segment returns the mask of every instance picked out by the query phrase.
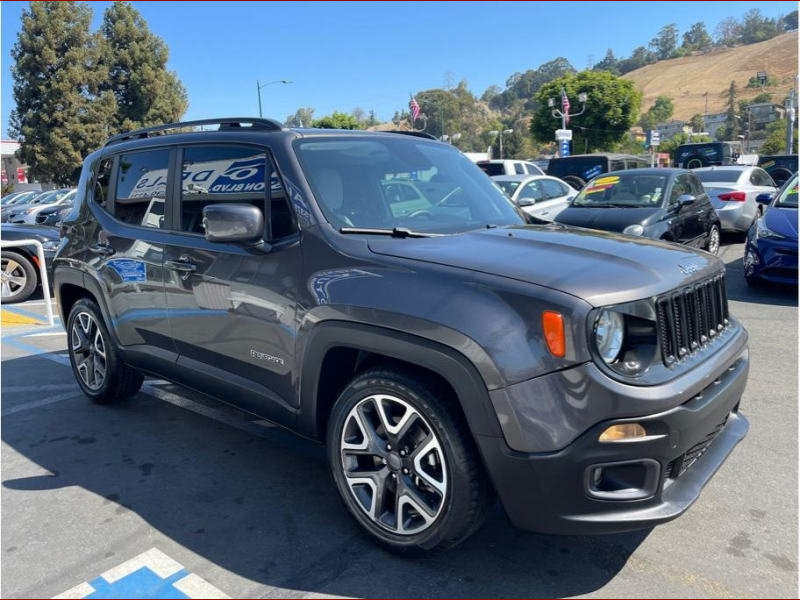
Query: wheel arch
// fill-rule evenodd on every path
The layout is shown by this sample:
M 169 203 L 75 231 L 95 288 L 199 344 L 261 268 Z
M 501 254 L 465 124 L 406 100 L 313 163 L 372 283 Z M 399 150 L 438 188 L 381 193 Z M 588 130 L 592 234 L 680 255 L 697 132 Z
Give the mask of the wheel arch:
M 116 335 L 105 300 L 105 298 L 97 281 L 78 270 L 70 267 L 57 265 L 54 270 L 54 287 L 59 312 L 63 324 L 66 330 L 67 321 L 70 312 L 75 303 L 82 298 L 86 298 L 95 302 L 99 307 L 108 330 L 115 344 L 119 347 L 119 341 Z
M 402 332 L 377 326 L 338 321 L 317 324 L 308 334 L 300 379 L 300 406 L 298 425 L 301 433 L 317 439 L 323 439 L 328 416 L 340 392 L 355 374 L 378 364 L 388 364 L 415 371 L 419 375 L 432 378 L 434 383 L 445 386 L 443 393 L 452 393 L 473 435 L 502 436 L 496 415 L 493 410 L 486 385 L 478 372 L 466 357 L 444 345 Z

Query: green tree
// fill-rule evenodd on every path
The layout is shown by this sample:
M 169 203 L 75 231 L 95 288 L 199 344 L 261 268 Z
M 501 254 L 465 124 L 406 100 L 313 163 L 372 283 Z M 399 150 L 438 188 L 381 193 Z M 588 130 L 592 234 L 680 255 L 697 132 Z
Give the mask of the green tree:
M 786 151 L 786 128 L 787 124 L 786 119 L 780 119 L 767 125 L 767 137 L 759 150 L 759 154 L 784 154 Z M 792 137 L 792 153 L 797 154 L 797 125 L 795 125 L 794 134 Z
M 762 92 L 753 98 L 750 102 L 752 104 L 765 103 L 770 102 L 772 98 L 772 94 L 767 92 Z
M 654 129 L 657 124 L 665 122 L 674 114 L 674 104 L 671 98 L 663 95 L 657 97 L 654 103 L 642 117 L 640 123 L 644 130 Z
M 689 119 L 689 124 L 693 132 L 700 132 L 704 130 L 705 126 L 704 121 L 704 117 L 700 113 L 696 113 Z
M 67 2 L 33 2 L 22 13 L 21 28 L 11 54 L 12 58 L 13 96 L 16 106 L 10 117 L 10 133 L 20 141 L 19 158 L 30 166 L 30 175 L 41 181 L 67 185 L 77 181 L 83 157 L 103 143 L 108 133 L 107 124 L 115 109 L 114 96 L 99 89 L 108 72 L 99 62 L 98 38 L 90 33 L 91 10 L 85 3 Z
M 658 60 L 662 60 L 670 58 L 677 48 L 678 32 L 677 26 L 673 23 L 664 26 L 650 43 L 650 47 L 655 54 Z
M 112 124 L 112 130 L 123 131 L 159 124 L 179 121 L 188 107 L 186 91 L 175 73 L 167 70 L 168 48 L 162 39 L 150 32 L 146 22 L 137 10 L 128 2 L 114 2 L 105 11 L 101 31 L 103 38 L 103 64 L 108 70 L 108 78 L 104 85 L 104 89 L 111 91 L 116 98 L 117 108 Z
M 301 107 L 296 110 L 294 114 L 286 116 L 285 127 L 310 127 L 312 126 L 314 110 L 312 107 Z
M 715 43 L 720 46 L 732 47 L 740 42 L 742 27 L 741 23 L 736 19 L 732 17 L 729 17 L 722 20 L 717 26 L 715 32 Z
M 683 34 L 683 38 L 682 47 L 690 51 L 706 51 L 712 47 L 712 40 L 706 29 L 704 22 L 697 22 L 692 25 L 689 30 Z
M 615 75 L 620 75 L 619 66 L 619 61 L 615 56 L 613 51 L 610 47 L 606 53 L 605 57 L 600 61 L 594 65 L 593 70 L 601 71 L 603 70 L 608 71 Z
M 735 81 L 731 81 L 728 92 L 728 97 L 725 126 L 725 134 L 728 140 L 735 140 L 740 131 L 737 117 L 736 102 L 737 90 Z
M 618 66 L 621 75 L 645 66 L 657 60 L 654 54 L 645 47 L 640 45 L 639 47 L 635 48 L 630 57 L 619 61 Z
M 622 79 L 606 71 L 585 71 L 579 73 L 566 75 L 544 85 L 536 95 L 537 109 L 533 116 L 530 128 L 534 139 L 541 142 L 551 142 L 554 137 L 554 130 L 561 126 L 552 116 L 547 103 L 548 98 L 558 98 L 563 87 L 573 104 L 577 105 L 578 94 L 584 91 L 588 96 L 585 113 L 570 123 L 573 133 L 573 143 L 574 147 L 591 151 L 600 151 L 609 149 L 622 140 L 638 119 L 642 96 L 632 81 Z
M 514 73 L 506 82 L 506 89 L 500 94 L 494 98 L 491 104 L 492 108 L 506 109 L 513 113 L 530 112 L 534 109 L 533 100 L 537 91 L 546 83 L 570 73 L 577 72 L 565 57 L 559 57 L 540 65 L 535 69 L 528 70 L 522 73 Z
M 775 20 L 764 16 L 759 9 L 753 8 L 746 13 L 743 18 L 741 28 L 741 43 L 746 44 L 750 44 L 755 43 L 769 39 L 777 35 L 778 31 Z
M 312 126 L 316 128 L 339 129 L 353 130 L 360 129 L 361 127 L 357 119 L 350 114 L 334 111 L 331 115 L 327 115 L 314 120 Z
M 798 28 L 798 11 L 794 10 L 780 18 L 778 24 L 781 31 L 790 31 L 794 30 Z

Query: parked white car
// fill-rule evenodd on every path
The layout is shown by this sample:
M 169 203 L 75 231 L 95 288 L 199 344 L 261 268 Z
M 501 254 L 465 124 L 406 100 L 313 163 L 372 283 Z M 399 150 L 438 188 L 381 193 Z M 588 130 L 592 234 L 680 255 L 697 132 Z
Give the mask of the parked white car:
M 778 188 L 770 176 L 762 168 L 747 166 L 711 166 L 713 167 L 697 168 L 692 171 L 700 180 L 711 201 L 719 217 L 723 231 L 736 232 L 747 232 L 760 215 L 762 210 L 756 200 L 757 196 L 764 193 L 774 194 Z
M 556 177 L 531 175 L 500 175 L 491 177 L 492 181 L 516 204 L 526 213 L 539 219 L 549 221 L 553 221 L 561 211 L 565 209 L 579 192 Z
M 484 171 L 488 176 L 511 175 L 544 175 L 544 172 L 535 164 L 529 161 L 510 159 L 493 159 L 491 160 L 476 161 L 476 165 Z

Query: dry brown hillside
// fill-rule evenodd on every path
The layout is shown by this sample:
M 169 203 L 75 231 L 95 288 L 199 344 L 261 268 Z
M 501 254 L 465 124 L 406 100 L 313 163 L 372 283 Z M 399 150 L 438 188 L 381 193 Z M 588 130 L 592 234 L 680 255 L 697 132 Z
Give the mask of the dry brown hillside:
M 798 35 L 797 31 L 783 34 L 764 42 L 723 50 L 716 50 L 706 55 L 690 56 L 659 62 L 628 73 L 623 77 L 634 81 L 643 92 L 643 111 L 650 107 L 658 95 L 666 95 L 673 99 L 675 106 L 674 119 L 687 120 L 696 113 L 705 113 L 705 93 L 708 92 L 708 112 L 713 114 L 726 110 L 727 93 L 731 80 L 736 81 L 740 99 L 750 98 L 761 92 L 757 89 L 745 89 L 749 79 L 759 71 L 767 71 L 770 77 L 775 77 L 782 83 L 764 90 L 774 93 L 773 100 L 781 103 L 798 71 Z

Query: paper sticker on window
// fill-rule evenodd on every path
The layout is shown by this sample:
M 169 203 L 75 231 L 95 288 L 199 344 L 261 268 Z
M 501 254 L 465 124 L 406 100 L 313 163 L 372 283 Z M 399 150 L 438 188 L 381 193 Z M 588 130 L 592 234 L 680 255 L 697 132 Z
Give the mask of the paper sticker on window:
M 107 265 L 117 273 L 123 282 L 146 282 L 146 266 L 144 262 L 131 259 L 114 259 L 107 262 Z
M 585 191 L 586 194 L 601 192 L 606 190 L 610 188 L 619 183 L 619 176 L 610 176 L 608 177 L 602 177 L 595 180 L 592 183 Z

